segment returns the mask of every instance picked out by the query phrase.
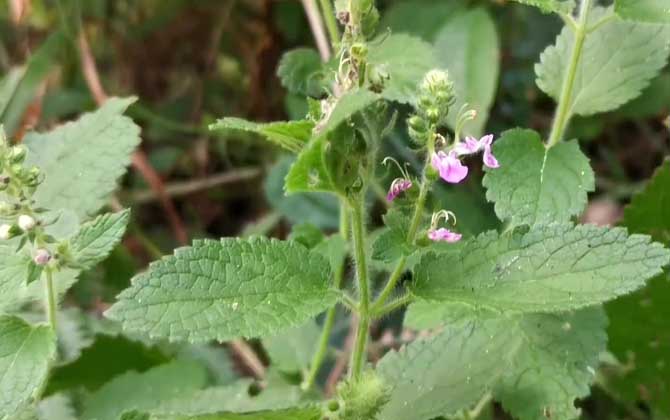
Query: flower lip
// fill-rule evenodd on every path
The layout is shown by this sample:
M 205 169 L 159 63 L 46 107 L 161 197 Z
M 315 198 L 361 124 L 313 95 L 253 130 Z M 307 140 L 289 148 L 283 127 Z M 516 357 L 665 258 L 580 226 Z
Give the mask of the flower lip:
M 430 240 L 437 242 L 442 242 L 440 241 L 452 243 L 457 242 L 462 238 L 462 234 L 457 233 L 445 228 L 440 228 L 438 229 L 432 229 L 428 232 L 428 236 Z
M 489 134 L 482 137 L 478 140 L 470 136 L 466 137 L 464 141 L 455 145 L 454 150 L 457 155 L 461 156 L 473 154 L 483 150 L 483 163 L 490 168 L 499 168 L 499 163 L 492 152 L 491 147 L 493 140 L 493 134 Z
M 411 188 L 413 184 L 411 180 L 403 178 L 396 178 L 392 183 L 387 194 L 387 201 L 391 202 L 400 194 L 405 191 Z
M 457 156 L 456 152 L 452 151 L 448 154 L 442 151 L 440 151 L 433 154 L 431 158 L 431 164 L 439 173 L 441 178 L 448 183 L 458 183 L 465 179 L 468 173 L 468 168 L 461 163 Z

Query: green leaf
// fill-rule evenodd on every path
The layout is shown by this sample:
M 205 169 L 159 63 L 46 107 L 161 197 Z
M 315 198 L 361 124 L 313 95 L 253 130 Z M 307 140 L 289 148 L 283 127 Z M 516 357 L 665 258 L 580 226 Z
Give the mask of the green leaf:
M 320 335 L 320 330 L 314 321 L 310 320 L 306 324 L 299 327 L 290 329 L 281 334 L 272 336 L 263 340 L 263 342 L 274 367 L 284 372 L 292 373 L 305 371 L 309 366 L 315 353 Z
M 44 207 L 52 210 L 71 209 L 83 220 L 92 216 L 107 203 L 108 197 L 116 187 L 118 178 L 124 174 L 130 162 L 131 155 L 139 142 L 139 128 L 128 118 L 122 115 L 128 106 L 134 102 L 136 98 L 110 98 L 101 108 L 92 113 L 86 114 L 77 121 L 63 125 L 47 133 L 29 133 L 23 141 L 29 150 L 26 164 L 38 166 L 45 175 L 45 180 L 37 189 L 35 197 L 38 207 Z
M 314 247 L 313 251 L 320 254 L 330 262 L 331 270 L 334 273 L 341 268 L 348 253 L 348 242 L 339 234 L 335 234 L 328 237 L 323 241 Z
M 617 115 L 630 119 L 644 119 L 659 116 L 670 110 L 670 73 L 666 72 L 657 77 L 651 81 L 649 86 L 644 90 L 640 96 L 626 104 L 617 111 Z
M 619 20 L 613 20 L 601 26 L 586 36 L 581 59 L 577 68 L 570 108 L 570 112 L 581 115 L 589 115 L 613 110 L 638 96 L 641 92 L 666 64 L 670 42 L 670 26 L 628 22 Z M 565 27 L 558 37 L 555 44 L 547 48 L 541 55 L 540 62 L 535 68 L 538 86 L 547 94 L 558 100 L 574 41 L 574 35 L 570 28 Z M 612 13 L 609 9 L 597 7 L 591 12 L 590 21 L 593 25 L 607 13 Z
M 552 12 L 568 14 L 574 10 L 575 6 L 575 0 L 513 0 L 521 3 L 537 7 L 541 10 L 546 13 Z
M 282 410 L 253 412 L 240 414 L 230 413 L 211 414 L 196 416 L 168 414 L 164 415 L 147 415 L 143 417 L 137 413 L 133 413 L 132 415 L 124 416 L 122 420 L 321 420 L 321 409 L 317 407 L 307 407 L 303 408 L 293 408 Z
M 25 111 L 35 98 L 43 82 L 58 62 L 62 60 L 67 42 L 67 38 L 59 31 L 49 36 L 44 42 L 31 56 L 24 68 L 10 73 L 0 86 L 0 123 L 4 124 L 5 130 L 10 137 L 16 134 L 23 120 Z
M 419 37 L 432 43 L 437 33 L 447 20 L 451 18 L 459 12 L 464 6 L 463 1 L 458 0 L 454 0 L 447 2 L 436 2 L 421 0 L 411 0 L 407 1 L 400 1 L 391 3 L 383 16 L 380 28 L 384 29 L 389 28 L 392 33 L 406 33 Z
M 308 120 L 282 122 L 260 123 L 251 122 L 243 119 L 231 117 L 225 117 L 210 125 L 209 130 L 233 130 L 249 132 L 260 135 L 268 141 L 277 145 L 293 153 L 298 153 L 305 147 L 311 136 L 314 123 Z
M 70 241 L 70 250 L 71 256 L 76 265 L 83 269 L 90 269 L 106 258 L 118 244 L 121 240 L 125 232 L 130 216 L 130 210 L 125 210 L 117 213 L 108 213 L 97 217 L 93 220 L 85 223 L 81 226 L 79 230 Z
M 666 160 L 663 164 L 656 172 L 643 192 L 634 196 L 630 205 L 625 208 L 624 213 L 624 220 L 623 224 L 633 232 L 651 235 L 654 240 L 670 244 L 670 217 L 668 217 L 668 209 L 670 209 L 670 160 Z
M 91 345 L 83 349 L 80 357 L 72 362 L 58 366 L 52 371 L 46 391 L 46 395 L 82 387 L 89 391 L 94 391 L 98 389 L 109 380 L 128 371 L 144 371 L 161 364 L 168 362 L 167 356 L 161 351 L 154 347 L 147 347 L 141 343 L 122 336 L 97 335 Z
M 410 226 L 410 217 L 405 214 L 400 210 L 396 209 L 390 209 L 384 217 L 384 222 L 386 227 L 373 243 L 373 247 L 372 258 L 381 261 L 388 263 L 396 261 L 403 256 L 408 256 L 414 252 L 417 248 L 412 244 L 408 243 L 408 233 Z
M 0 418 L 12 418 L 24 405 L 32 402 L 38 395 L 39 390 L 47 378 L 48 368 L 56 353 L 55 337 L 51 329 L 46 326 L 32 326 L 18 317 L 2 316 L 0 320 Z
M 614 5 L 615 12 L 623 19 L 643 22 L 658 23 L 670 23 L 670 9 L 667 0 L 615 0 Z
M 129 372 L 116 377 L 86 398 L 83 404 L 82 420 L 116 420 L 125 412 L 133 410 L 149 411 L 160 406 L 161 403 L 186 393 L 192 392 L 203 387 L 206 383 L 206 377 L 204 369 L 196 364 L 175 361 L 171 363 L 159 366 L 143 373 Z
M 383 35 L 369 44 L 368 61 L 369 65 L 375 66 L 387 72 L 390 78 L 385 84 L 381 94 L 385 99 L 402 103 L 409 103 L 414 102 L 418 85 L 428 71 L 438 66 L 432 46 L 419 38 L 404 34 Z M 407 52 L 411 52 L 411 60 L 407 56 Z
M 470 407 L 489 390 L 515 418 L 523 419 L 553 418 L 568 419 L 576 417 L 575 399 L 589 395 L 589 386 L 593 381 L 599 353 L 606 348 L 606 318 L 600 308 L 588 309 L 569 314 L 540 314 L 509 316 L 497 316 L 490 312 L 469 310 L 449 304 L 431 307 L 442 312 L 446 322 L 443 331 L 433 338 L 409 344 L 398 353 L 390 353 L 382 359 L 378 368 L 391 384 L 397 384 L 382 418 L 389 420 L 410 418 L 418 420 L 429 419 L 439 415 L 448 415 Z
M 284 180 L 295 159 L 290 156 L 284 156 L 271 168 L 265 181 L 265 196 L 274 209 L 290 222 L 294 224 L 305 222 L 312 223 L 319 227 L 327 229 L 336 229 L 339 224 L 339 205 L 336 197 L 323 193 L 297 193 L 286 195 L 284 191 Z
M 336 192 L 339 188 L 327 162 L 327 153 L 341 150 L 330 143 L 331 132 L 339 127 L 343 123 L 349 120 L 357 113 L 369 107 L 380 98 L 377 94 L 366 90 L 357 90 L 341 96 L 334 105 L 332 110 L 319 122 L 315 128 L 316 137 L 312 138 L 298 156 L 296 162 L 292 165 L 286 178 L 285 190 L 290 193 L 299 192 L 312 192 L 317 191 Z M 343 136 L 332 135 L 338 142 L 338 146 L 342 146 Z M 346 135 L 354 135 L 353 130 Z
M 252 238 L 248 240 L 232 239 L 194 241 L 193 246 L 179 249 L 174 254 L 152 264 L 148 271 L 134 278 L 131 287 L 120 294 L 117 303 L 107 312 L 107 316 L 122 323 L 126 330 L 146 333 L 151 337 L 200 342 L 215 340 L 222 341 L 241 336 L 262 336 L 276 333 L 281 329 L 299 325 L 334 304 L 337 298 L 336 293 L 330 289 L 330 268 L 328 262 L 321 256 L 296 243 L 259 238 Z
M 324 240 L 325 236 L 321 230 L 316 226 L 310 223 L 301 223 L 294 226 L 287 239 L 301 244 L 309 249 L 312 249 Z
M 315 97 L 321 96 L 324 92 L 325 78 L 324 66 L 318 53 L 314 50 L 310 48 L 299 48 L 287 52 L 282 56 L 277 69 L 277 74 L 281 81 L 282 85 L 291 93 Z
M 670 376 L 667 356 L 670 352 L 670 328 L 668 324 L 670 317 L 670 277 L 665 273 L 650 281 L 645 288 L 636 293 L 622 297 L 605 305 L 611 322 L 608 330 L 610 351 L 626 366 L 631 367 L 621 374 L 615 376 L 609 380 L 616 390 L 631 402 L 642 401 L 669 418 L 670 414 L 670 400 L 666 397 L 670 391 Z M 649 234 L 655 239 L 670 245 L 670 223 L 667 216 L 667 210 L 670 205 L 670 161 L 666 161 L 656 173 L 643 192 L 634 196 L 630 205 L 625 209 L 623 224 L 634 232 Z
M 27 272 L 27 279 L 26 284 L 30 284 L 40 279 L 42 273 L 45 267 L 41 265 L 37 265 L 34 261 L 30 260 L 28 263 Z
M 481 135 L 488 119 L 489 111 L 495 97 L 498 81 L 500 57 L 498 37 L 494 21 L 485 8 L 475 8 L 462 13 L 452 19 L 448 20 L 437 35 L 435 42 L 435 47 L 439 66 L 445 68 L 449 71 L 449 77 L 455 83 L 456 100 L 448 116 L 449 125 L 454 129 L 458 116 L 458 112 L 465 103 L 477 111 L 477 118 L 466 125 L 464 130 L 468 134 L 475 136 Z
M 37 420 L 77 420 L 76 411 L 73 406 L 71 399 L 65 395 L 61 394 L 58 394 L 42 400 L 37 407 Z
M 670 262 L 670 252 L 657 243 L 650 243 L 650 237 L 642 235 L 630 235 L 622 228 L 605 228 L 588 225 L 578 226 L 557 224 L 535 227 L 525 233 L 520 229 L 501 235 L 494 232 L 488 232 L 465 242 L 458 251 L 444 254 L 432 253 L 425 255 L 416 269 L 413 294 L 426 300 L 465 303 L 498 311 L 529 312 L 559 312 L 598 304 L 642 287 L 646 281 L 661 272 L 661 268 Z
M 580 150 L 577 141 L 563 142 L 551 148 L 546 147 L 536 132 L 524 129 L 514 129 L 505 132 L 494 144 L 493 150 L 501 166 L 496 169 L 487 169 L 483 184 L 487 189 L 486 198 L 495 204 L 495 212 L 502 221 L 509 221 L 515 225 L 526 224 L 546 224 L 554 222 L 566 222 L 583 211 L 587 201 L 587 193 L 595 189 L 594 175 L 587 158 Z

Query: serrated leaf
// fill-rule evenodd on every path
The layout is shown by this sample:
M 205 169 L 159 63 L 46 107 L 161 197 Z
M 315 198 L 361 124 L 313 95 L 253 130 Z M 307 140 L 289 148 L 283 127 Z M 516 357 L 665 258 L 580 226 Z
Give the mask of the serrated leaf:
M 434 45 L 439 66 L 448 70 L 450 79 L 454 82 L 456 94 L 456 100 L 448 116 L 448 122 L 453 129 L 458 119 L 458 112 L 465 103 L 477 111 L 477 118 L 465 125 L 465 132 L 474 136 L 480 136 L 487 122 L 489 111 L 497 90 L 500 61 L 499 44 L 495 23 L 485 8 L 475 8 L 462 13 L 447 22 L 437 34 Z
M 284 191 L 284 180 L 295 159 L 290 156 L 284 156 L 271 168 L 264 183 L 265 195 L 272 207 L 291 223 L 295 224 L 305 222 L 312 223 L 322 228 L 331 229 L 337 228 L 339 224 L 339 206 L 337 198 L 331 195 L 323 193 L 297 193 L 286 195 Z
M 670 277 L 666 274 L 662 274 L 649 282 L 645 288 L 636 293 L 622 297 L 607 304 L 606 309 L 611 322 L 608 330 L 610 351 L 626 366 L 631 367 L 622 374 L 611 377 L 610 382 L 617 391 L 632 402 L 642 401 L 666 416 L 670 416 L 670 400 L 666 397 L 670 391 L 670 367 L 667 363 L 667 356 L 670 352 L 670 328 L 668 324 L 670 317 Z M 666 161 L 656 173 L 643 191 L 633 197 L 631 204 L 625 209 L 623 224 L 634 232 L 649 234 L 655 239 L 670 245 L 670 223 L 667 215 L 670 204 L 670 162 Z
M 465 303 L 498 311 L 527 312 L 558 312 L 599 304 L 642 287 L 647 280 L 660 273 L 662 268 L 670 262 L 670 252 L 657 243 L 650 243 L 650 237 L 642 235 L 628 235 L 625 229 L 596 227 L 591 225 L 574 226 L 566 224 L 533 227 L 526 233 L 517 230 L 500 236 L 495 232 L 488 232 L 465 242 L 459 251 L 445 254 L 433 253 L 425 255 L 416 269 L 413 294 L 426 300 Z
M 555 222 L 566 222 L 582 212 L 587 202 L 587 193 L 595 189 L 594 175 L 587 157 L 581 152 L 576 141 L 560 143 L 550 148 L 546 148 L 539 135 L 531 130 L 515 129 L 505 132 L 494 144 L 494 153 L 500 164 L 499 168 L 486 171 L 483 184 L 487 189 L 486 198 L 495 203 L 495 212 L 502 221 L 510 221 L 514 224 L 545 224 Z
M 386 228 L 375 240 L 372 247 L 372 258 L 381 261 L 388 263 L 396 261 L 403 256 L 410 256 L 417 248 L 408 242 L 408 233 L 411 222 L 409 217 L 401 211 L 397 209 L 390 209 L 384 217 L 384 221 Z
M 513 0 L 521 3 L 537 7 L 541 10 L 546 13 L 552 12 L 569 14 L 574 10 L 575 6 L 575 0 Z
M 131 287 L 120 294 L 117 303 L 107 312 L 107 316 L 122 323 L 126 330 L 146 333 L 152 337 L 197 342 L 215 340 L 222 341 L 241 336 L 260 336 L 277 333 L 281 329 L 298 325 L 334 304 L 337 298 L 336 293 L 330 289 L 330 268 L 328 262 L 321 256 L 296 243 L 259 238 L 246 240 L 232 239 L 194 241 L 193 246 L 178 249 L 174 254 L 152 264 L 148 271 L 134 278 Z
M 311 136 L 314 123 L 308 120 L 282 122 L 260 123 L 253 122 L 238 118 L 230 117 L 225 117 L 210 125 L 209 130 L 233 130 L 249 132 L 257 134 L 263 137 L 267 140 L 293 153 L 298 153 L 305 147 Z
M 645 119 L 663 115 L 670 112 L 670 72 L 666 72 L 653 79 L 648 86 L 639 97 L 627 103 L 617 111 L 617 115 L 629 119 Z
M 39 390 L 47 377 L 49 366 L 56 353 L 55 337 L 51 329 L 44 325 L 34 326 L 17 317 L 0 316 L 0 419 L 11 418 L 26 404 L 30 403 L 36 398 Z
M 289 92 L 306 96 L 318 97 L 324 93 L 324 85 L 325 81 L 324 66 L 319 55 L 314 49 L 308 48 L 299 48 L 284 53 L 279 63 L 277 70 L 277 74 L 281 81 L 281 83 Z
M 615 12 L 624 19 L 643 22 L 658 23 L 670 23 L 670 4 L 665 0 L 615 0 L 614 5 Z
M 665 65 L 670 49 L 670 26 L 628 22 L 615 19 L 601 26 L 587 35 L 583 46 L 581 59 L 577 68 L 570 105 L 570 112 L 581 115 L 589 115 L 613 110 L 638 96 L 641 92 Z M 570 28 L 565 27 L 558 37 L 555 44 L 549 47 L 541 54 L 540 61 L 535 67 L 538 86 L 547 94 L 558 100 L 574 42 L 574 35 Z M 590 23 L 594 24 L 607 13 L 612 13 L 609 9 L 597 7 L 591 12 Z
M 575 399 L 588 395 L 590 385 L 594 378 L 599 353 L 604 350 L 606 342 L 605 328 L 606 318 L 600 308 L 584 310 L 570 314 L 500 316 L 463 307 L 450 309 L 453 305 L 432 306 L 444 315 L 445 328 L 434 338 L 409 344 L 398 353 L 391 353 L 382 359 L 378 368 L 388 379 L 388 383 L 398 383 L 391 400 L 383 413 L 389 413 L 385 420 L 409 418 L 420 420 L 451 414 L 471 406 L 488 391 L 492 391 L 494 395 L 514 417 L 524 420 L 548 417 L 566 419 L 574 418 L 578 412 L 574 405 Z
M 107 257 L 118 244 L 121 240 L 125 232 L 130 216 L 130 210 L 126 210 L 116 213 L 109 213 L 101 215 L 90 221 L 83 224 L 78 231 L 70 241 L 70 248 L 71 256 L 77 266 L 85 270 L 92 268 Z
M 116 377 L 86 398 L 83 404 L 82 420 L 116 420 L 125 412 L 133 410 L 149 411 L 160 406 L 161 403 L 186 393 L 192 392 L 203 387 L 206 383 L 206 375 L 204 369 L 196 364 L 176 361 L 171 363 L 156 367 L 144 373 L 129 372 Z
M 385 83 L 381 96 L 388 100 L 403 103 L 414 103 L 417 87 L 427 72 L 438 66 L 432 46 L 419 38 L 404 34 L 384 35 L 377 40 L 373 40 L 369 45 L 368 60 L 369 64 L 375 66 L 383 68 L 388 74 L 390 78 Z M 411 52 L 411 59 L 408 59 L 408 52 Z
M 130 162 L 131 155 L 139 143 L 139 127 L 135 125 L 131 119 L 122 115 L 128 106 L 134 102 L 136 98 L 110 98 L 101 108 L 94 112 L 86 114 L 76 121 L 61 126 L 47 133 L 30 133 L 25 136 L 24 143 L 29 151 L 26 161 L 28 165 L 36 165 L 45 175 L 45 180 L 37 189 L 35 194 L 36 206 L 53 210 L 72 209 L 82 221 L 92 216 L 106 204 L 109 196 L 116 188 L 118 178 L 124 174 Z

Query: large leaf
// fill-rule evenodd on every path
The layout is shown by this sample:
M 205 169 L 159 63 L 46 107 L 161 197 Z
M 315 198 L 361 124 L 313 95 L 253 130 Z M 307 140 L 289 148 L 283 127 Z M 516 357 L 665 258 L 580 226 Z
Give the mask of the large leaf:
M 520 229 L 501 235 L 491 231 L 467 241 L 457 252 L 426 254 L 416 269 L 416 280 L 412 290 L 415 295 L 426 300 L 466 303 L 499 311 L 532 312 L 558 312 L 599 304 L 642 287 L 646 281 L 661 272 L 661 268 L 670 262 L 670 252 L 657 243 L 650 243 L 650 237 L 642 235 L 628 235 L 625 229 L 596 227 L 591 225 L 575 226 L 567 224 L 534 227 L 525 233 Z
M 45 173 L 45 180 L 38 188 L 34 196 L 39 206 L 54 210 L 63 209 L 71 209 L 83 220 L 97 213 L 101 207 L 105 205 L 109 196 L 116 187 L 118 178 L 124 174 L 130 162 L 131 155 L 139 142 L 139 128 L 128 118 L 122 115 L 128 106 L 136 100 L 133 98 L 110 98 L 99 110 L 85 115 L 75 122 L 63 125 L 48 133 L 31 133 L 26 136 L 24 141 L 29 150 L 27 164 L 37 166 Z
M 613 110 L 638 96 L 641 92 L 666 64 L 670 42 L 670 26 L 613 20 L 601 26 L 587 35 L 583 47 L 581 59 L 577 68 L 570 105 L 570 112 L 581 115 L 588 115 Z M 556 44 L 548 47 L 541 55 L 541 62 L 535 66 L 538 87 L 558 101 L 574 43 L 574 35 L 569 27 L 565 27 L 556 40 Z M 590 22 L 594 23 L 611 11 L 597 7 L 591 13 Z
M 459 12 L 464 6 L 463 1 L 459 0 L 454 0 L 447 2 L 437 2 L 422 0 L 405 0 L 391 3 L 382 18 L 380 26 L 383 30 L 389 29 L 394 33 L 406 33 L 420 37 L 425 40 L 431 42 L 433 41 L 437 33 L 447 20 L 451 18 Z
M 622 297 L 605 305 L 611 321 L 609 329 L 610 349 L 628 368 L 622 377 L 613 378 L 612 382 L 617 390 L 632 402 L 643 401 L 666 416 L 670 416 L 670 400 L 666 397 L 670 392 L 670 366 L 667 358 L 670 353 L 670 280 L 666 273 L 649 282 L 648 286 L 637 293 Z M 631 231 L 649 234 L 656 239 L 670 246 L 670 222 L 667 211 L 670 207 L 670 162 L 665 162 L 657 172 L 643 192 L 635 196 L 630 205 L 626 208 L 623 222 Z
M 447 21 L 438 34 L 435 41 L 435 48 L 439 65 L 449 71 L 449 75 L 455 84 L 456 96 L 456 102 L 452 107 L 447 120 L 453 129 L 455 125 L 459 110 L 466 102 L 470 108 L 477 110 L 477 118 L 465 126 L 466 134 L 480 135 L 487 121 L 490 108 L 494 98 L 497 87 L 500 61 L 498 36 L 493 20 L 485 8 L 475 8 Z
M 430 419 L 442 415 L 449 415 L 471 406 L 488 391 L 492 391 L 497 399 L 517 418 L 530 420 L 545 417 L 567 419 L 575 417 L 574 399 L 588 395 L 589 384 L 593 381 L 598 355 L 605 348 L 606 336 L 604 332 L 606 321 L 601 309 L 589 309 L 571 314 L 496 316 L 492 313 L 455 308 L 452 313 L 448 304 L 441 308 L 433 304 L 432 309 L 443 310 L 448 319 L 442 332 L 433 338 L 412 343 L 397 353 L 391 352 L 383 358 L 377 368 L 394 388 L 389 404 L 384 409 L 382 418 L 390 420 L 411 418 L 417 420 Z
M 670 23 L 670 9 L 667 0 L 615 0 L 614 5 L 616 13 L 624 19 L 636 21 L 658 23 Z
M 386 83 L 381 95 L 387 100 L 405 103 L 412 103 L 415 99 L 415 93 L 419 84 L 427 72 L 438 66 L 432 46 L 421 39 L 404 34 L 395 34 L 388 36 L 383 36 L 380 40 L 371 42 L 368 56 L 368 60 L 370 64 L 384 68 L 390 78 Z M 411 60 L 407 56 L 407 51 L 411 51 Z
M 520 3 L 531 5 L 540 8 L 544 12 L 552 12 L 563 13 L 568 14 L 572 12 L 575 6 L 575 0 L 514 0 Z
M 487 199 L 495 203 L 495 211 L 500 219 L 510 221 L 514 224 L 545 224 L 555 222 L 566 222 L 583 211 L 587 201 L 587 193 L 594 190 L 594 175 L 587 158 L 580 150 L 577 141 L 559 143 L 551 148 L 545 147 L 538 134 L 531 130 L 516 129 L 507 131 L 494 145 L 494 152 L 500 163 L 500 168 L 487 171 L 482 184 L 487 188 Z
M 84 269 L 90 269 L 106 258 L 119 243 L 125 232 L 130 216 L 130 211 L 126 210 L 114 214 L 110 213 L 99 216 L 93 220 L 85 223 L 81 226 L 79 230 L 70 241 L 70 248 L 71 256 L 76 264 Z
M 314 123 L 307 120 L 283 122 L 259 123 L 251 122 L 243 119 L 231 117 L 226 117 L 209 126 L 210 130 L 234 130 L 254 133 L 262 136 L 267 140 L 293 153 L 299 153 L 303 148 L 310 138 L 314 127 Z
M 110 318 L 120 321 L 127 330 L 147 333 L 152 337 L 199 342 L 214 340 L 222 341 L 241 336 L 260 336 L 277 333 L 281 329 L 299 325 L 335 303 L 337 294 L 330 289 L 330 269 L 328 260 L 297 243 L 257 238 L 247 240 L 231 239 L 195 241 L 192 247 L 178 249 L 174 254 L 152 264 L 148 271 L 134 278 L 131 287 L 120 294 L 118 301 L 107 313 Z
M 2 316 L 0 320 L 0 419 L 10 419 L 27 404 L 38 398 L 38 392 L 47 377 L 49 366 L 56 352 L 55 337 L 51 329 L 46 326 L 33 326 L 16 317 Z
M 88 397 L 84 402 L 82 420 L 117 420 L 124 412 L 132 410 L 151 410 L 159 407 L 161 403 L 176 397 L 202 388 L 206 383 L 206 377 L 204 369 L 197 364 L 181 362 L 173 362 L 152 369 L 143 373 L 129 372 L 116 377 Z

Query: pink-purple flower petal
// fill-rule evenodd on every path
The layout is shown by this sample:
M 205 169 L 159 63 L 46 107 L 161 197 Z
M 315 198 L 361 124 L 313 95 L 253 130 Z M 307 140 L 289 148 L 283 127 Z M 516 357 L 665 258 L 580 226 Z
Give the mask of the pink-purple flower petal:
M 462 237 L 462 235 L 458 233 L 450 231 L 449 229 L 443 228 L 433 229 L 428 232 L 428 237 L 433 241 L 438 242 L 442 241 L 452 243 L 459 241 Z
M 463 142 L 459 142 L 454 148 L 455 152 L 459 155 L 466 155 L 473 154 L 479 151 L 480 147 L 480 144 L 478 140 L 472 137 L 468 136 Z
M 448 183 L 458 183 L 465 179 L 468 173 L 468 168 L 461 163 L 456 154 L 457 153 L 453 151 L 448 154 L 442 151 L 433 154 L 431 161 L 432 166 L 438 171 L 441 178 Z
M 393 181 L 390 187 L 386 197 L 389 202 L 393 201 L 399 194 L 411 188 L 413 184 L 411 180 L 402 178 L 398 178 Z
M 486 166 L 490 168 L 499 168 L 500 166 L 499 162 L 498 161 L 492 153 L 491 148 L 491 146 L 486 146 L 484 150 L 483 157 L 483 161 Z

